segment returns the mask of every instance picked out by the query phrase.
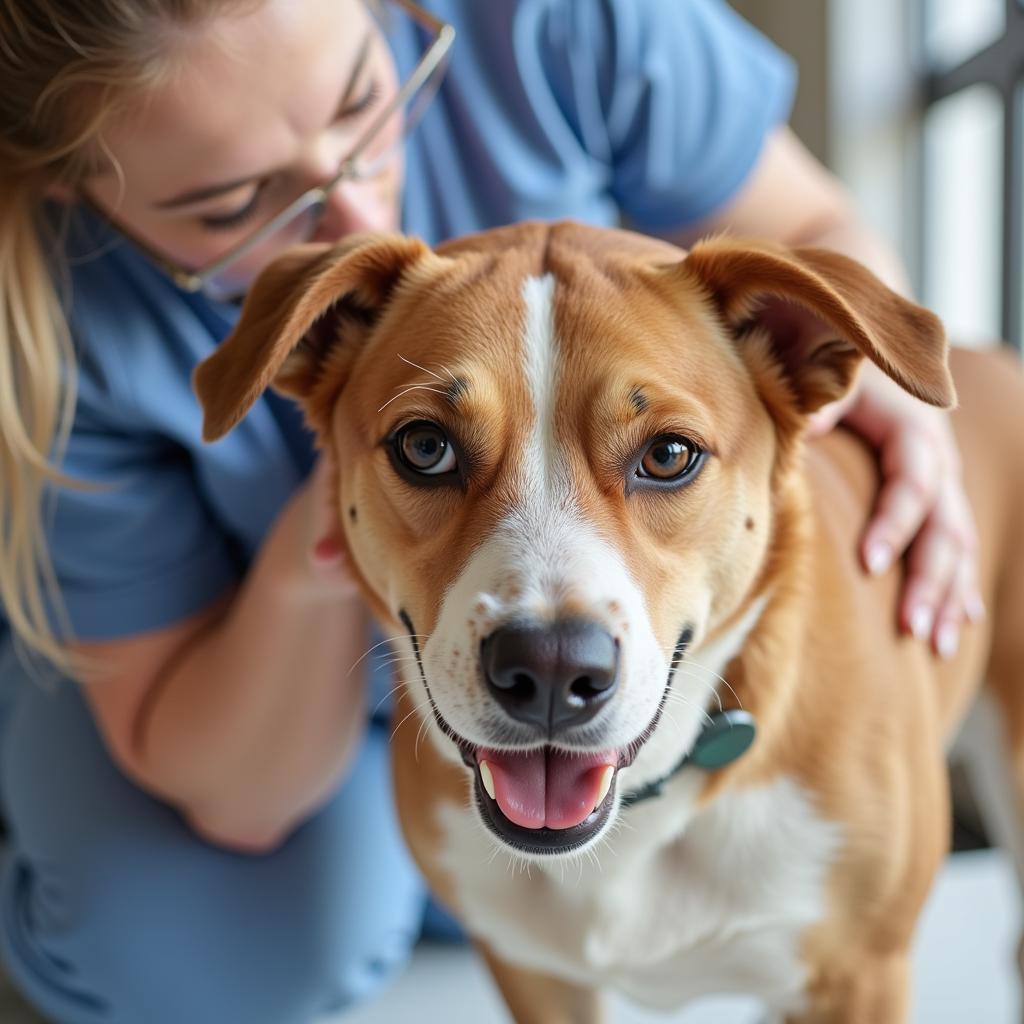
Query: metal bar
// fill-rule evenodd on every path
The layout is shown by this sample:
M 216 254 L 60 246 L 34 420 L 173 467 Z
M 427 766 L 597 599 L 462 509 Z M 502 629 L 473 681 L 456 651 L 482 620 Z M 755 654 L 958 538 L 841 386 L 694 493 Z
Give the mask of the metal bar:
M 1021 293 L 1024 284 L 1024 169 L 1024 74 L 1017 81 L 1007 103 L 1004 133 L 1004 179 L 1003 186 L 1004 208 L 1002 297 L 1002 325 L 1003 337 L 1020 352 L 1024 352 L 1024 307 Z
M 1001 304 L 1001 327 L 1004 338 L 1020 352 L 1024 352 L 1024 185 L 1024 4 L 1019 0 L 1006 0 L 1006 29 L 1000 38 L 955 68 L 925 74 L 923 93 L 924 109 L 961 90 L 975 84 L 988 84 L 1000 92 L 1004 105 L 1004 124 Z M 922 206 L 924 190 L 928 187 L 927 168 L 922 167 Z M 927 246 L 923 244 L 923 218 L 919 232 L 923 258 L 927 259 Z
M 959 65 L 951 69 L 929 73 L 925 80 L 925 99 L 928 104 L 938 101 L 970 85 L 981 82 L 991 84 L 1007 95 L 1024 72 L 1024 13 L 1020 13 L 1020 5 L 1014 2 L 1015 12 L 1007 14 L 1007 29 L 1000 38 Z

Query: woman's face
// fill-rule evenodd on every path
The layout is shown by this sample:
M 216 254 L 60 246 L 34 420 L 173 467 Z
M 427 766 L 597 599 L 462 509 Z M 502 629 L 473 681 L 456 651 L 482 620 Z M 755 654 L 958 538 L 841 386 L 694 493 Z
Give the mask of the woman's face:
M 89 197 L 117 222 L 172 261 L 194 269 L 212 262 L 261 226 L 305 190 L 332 177 L 361 134 L 398 90 L 396 70 L 385 40 L 360 0 L 268 0 L 255 8 L 227 14 L 186 33 L 177 43 L 175 70 L 167 81 L 114 123 L 103 139 L 110 166 L 84 184 Z M 398 229 L 402 168 L 397 155 L 374 177 L 358 182 L 342 182 L 331 194 L 314 239 L 332 242 L 354 231 Z M 233 270 L 245 284 L 283 247 L 279 240 L 260 247 Z M 384 132 L 397 138 L 401 121 L 391 118 Z

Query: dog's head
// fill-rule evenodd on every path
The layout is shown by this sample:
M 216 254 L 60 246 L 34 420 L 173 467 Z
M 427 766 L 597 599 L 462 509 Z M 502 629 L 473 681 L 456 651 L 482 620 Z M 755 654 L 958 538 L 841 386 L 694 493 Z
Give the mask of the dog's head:
M 209 440 L 229 430 L 269 384 L 298 399 L 337 469 L 337 509 L 352 560 L 376 612 L 407 635 L 408 677 L 442 751 L 472 770 L 482 820 L 501 840 L 530 855 L 566 853 L 589 845 L 606 830 L 615 810 L 619 771 L 633 787 L 669 768 L 698 734 L 708 686 L 676 668 L 687 650 L 707 648 L 754 609 L 773 537 L 774 500 L 808 414 L 847 391 L 865 355 L 921 399 L 946 406 L 954 399 L 937 318 L 891 293 L 858 264 L 832 253 L 715 238 L 689 252 L 623 232 L 533 224 L 489 233 L 433 250 L 401 237 L 355 239 L 335 248 L 301 247 L 269 267 L 250 293 L 235 331 L 196 372 Z

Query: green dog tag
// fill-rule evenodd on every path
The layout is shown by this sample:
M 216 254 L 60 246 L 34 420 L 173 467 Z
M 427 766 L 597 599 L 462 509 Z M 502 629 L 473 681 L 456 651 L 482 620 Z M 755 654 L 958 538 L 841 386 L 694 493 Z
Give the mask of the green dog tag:
M 728 764 L 742 755 L 753 743 L 756 733 L 754 717 L 746 711 L 735 709 L 711 714 L 711 722 L 706 725 L 689 756 L 688 763 L 707 769 L 716 769 Z

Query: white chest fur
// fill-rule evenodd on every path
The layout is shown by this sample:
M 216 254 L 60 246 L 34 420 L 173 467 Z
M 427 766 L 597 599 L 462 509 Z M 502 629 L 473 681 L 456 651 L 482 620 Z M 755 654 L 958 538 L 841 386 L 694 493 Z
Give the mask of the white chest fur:
M 460 912 L 472 933 L 482 938 L 505 960 L 594 985 L 616 987 L 637 1001 L 658 1008 L 677 1007 L 698 996 L 726 992 L 751 994 L 780 1009 L 798 1006 L 804 976 L 798 953 L 801 934 L 822 916 L 826 873 L 840 843 L 839 827 L 817 816 L 807 795 L 789 778 L 781 777 L 762 787 L 727 793 L 692 818 L 693 799 L 701 784 L 701 772 L 692 768 L 676 778 L 666 795 L 630 808 L 607 839 L 579 861 L 544 865 L 516 861 L 486 834 L 470 809 L 444 806 L 439 811 L 446 838 L 445 865 L 455 882 Z M 666 815 L 678 822 L 678 828 L 666 827 Z

